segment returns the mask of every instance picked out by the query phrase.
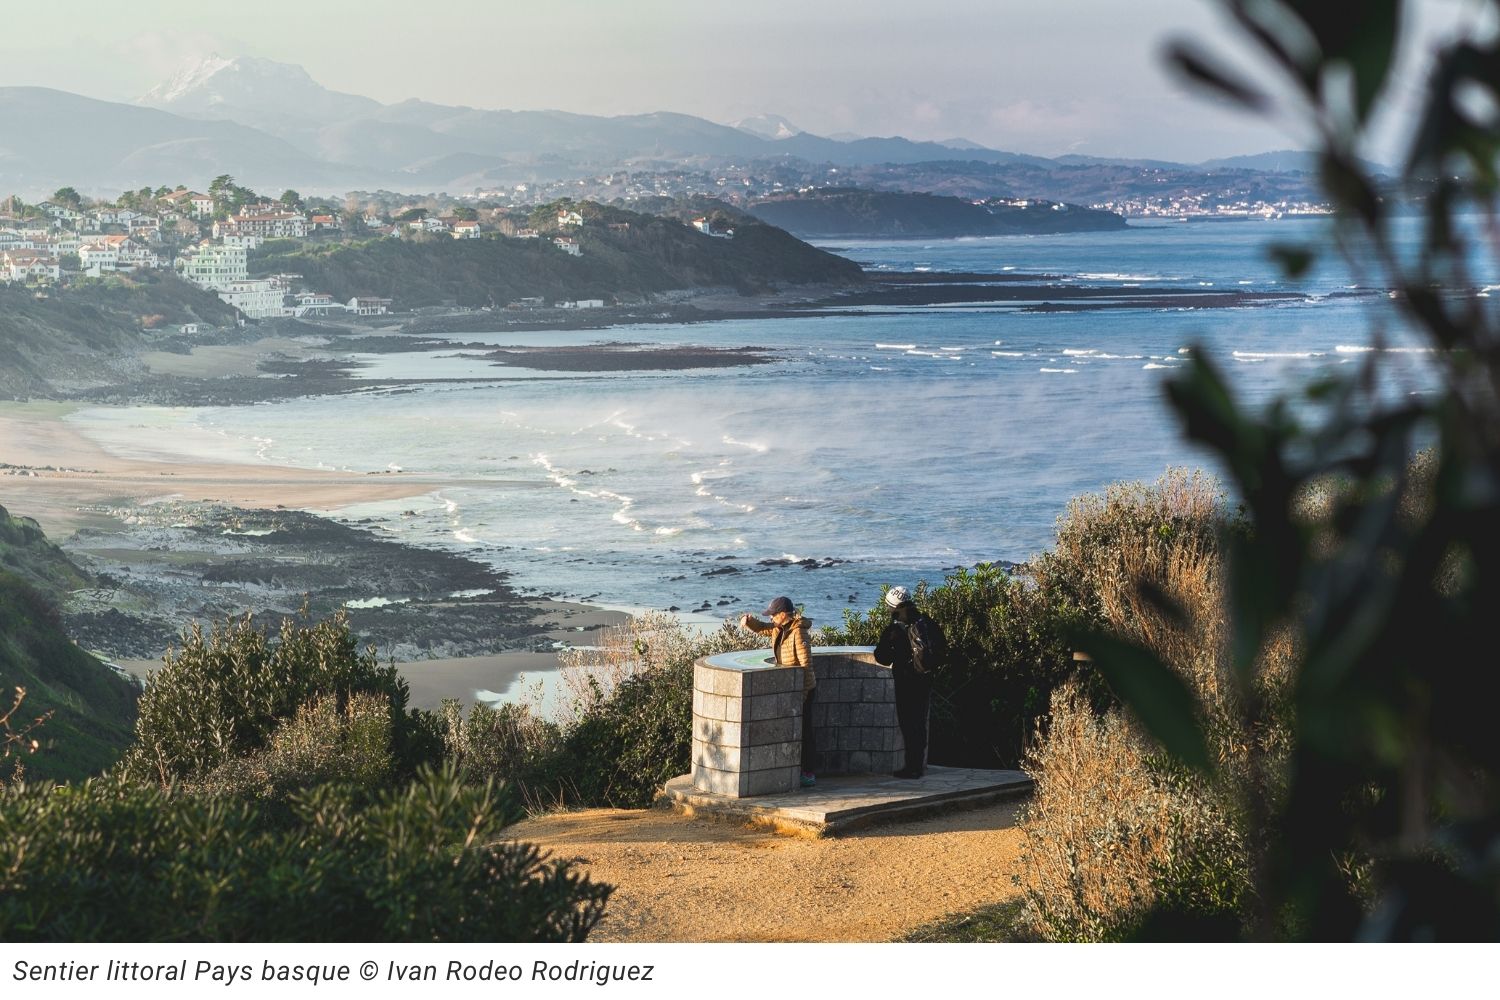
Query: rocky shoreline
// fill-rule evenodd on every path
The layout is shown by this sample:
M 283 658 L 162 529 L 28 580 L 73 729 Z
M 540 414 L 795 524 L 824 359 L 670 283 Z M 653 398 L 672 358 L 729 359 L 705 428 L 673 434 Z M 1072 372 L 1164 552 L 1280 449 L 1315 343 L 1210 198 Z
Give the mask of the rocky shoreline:
M 482 655 L 510 649 L 552 650 L 555 640 L 541 636 L 555 625 L 544 605 L 514 592 L 503 572 L 453 552 L 411 546 L 381 538 L 357 521 L 344 521 L 295 510 L 249 510 L 217 504 L 170 502 L 99 509 L 98 513 L 118 523 L 118 528 L 82 528 L 64 543 L 68 554 L 97 580 L 94 588 L 74 593 L 64 611 L 69 633 L 83 645 L 117 659 L 155 658 L 177 640 L 184 626 L 251 614 L 257 625 L 275 629 L 283 618 L 305 614 L 318 619 L 343 610 L 356 633 L 396 660 Z

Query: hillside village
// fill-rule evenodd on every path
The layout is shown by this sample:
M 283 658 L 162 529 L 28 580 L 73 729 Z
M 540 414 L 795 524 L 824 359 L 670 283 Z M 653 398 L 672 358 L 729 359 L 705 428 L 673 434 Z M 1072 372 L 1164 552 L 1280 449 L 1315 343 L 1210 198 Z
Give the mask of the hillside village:
M 169 268 L 191 283 L 218 296 L 244 320 L 386 314 L 392 309 L 392 299 L 368 294 L 339 299 L 292 273 L 252 274 L 253 253 L 273 240 L 278 247 L 390 239 L 414 241 L 499 239 L 546 240 L 561 254 L 582 257 L 585 217 L 569 202 L 532 210 L 445 205 L 446 213 L 416 204 L 386 212 L 374 200 L 360 208 L 351 197 L 342 208 L 324 199 L 303 201 L 293 190 L 272 201 L 234 184 L 232 177 L 219 177 L 206 194 L 183 187 L 129 192 L 112 202 L 85 199 L 72 188 L 61 188 L 52 199 L 29 206 L 13 196 L 0 204 L 0 283 L 46 288 Z M 719 239 L 733 239 L 733 230 L 702 215 L 690 221 L 694 231 Z M 604 306 L 602 299 L 585 299 L 556 305 L 584 308 Z M 523 307 L 543 304 L 534 298 L 515 303 Z M 629 223 L 607 223 L 610 229 L 628 228 Z

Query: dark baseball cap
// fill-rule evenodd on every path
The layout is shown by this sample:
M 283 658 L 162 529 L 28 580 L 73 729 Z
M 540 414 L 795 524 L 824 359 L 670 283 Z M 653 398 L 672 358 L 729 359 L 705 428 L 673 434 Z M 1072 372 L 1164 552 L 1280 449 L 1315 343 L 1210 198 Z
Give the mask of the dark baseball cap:
M 789 597 L 783 596 L 779 596 L 771 601 L 764 612 L 767 616 L 782 612 L 791 613 L 795 608 Z

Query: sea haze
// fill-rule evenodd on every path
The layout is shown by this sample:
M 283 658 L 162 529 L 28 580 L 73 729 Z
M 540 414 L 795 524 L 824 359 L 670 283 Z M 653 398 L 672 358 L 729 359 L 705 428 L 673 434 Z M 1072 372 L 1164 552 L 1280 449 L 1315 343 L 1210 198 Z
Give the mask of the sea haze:
M 784 592 L 824 622 L 873 602 L 881 584 L 936 580 L 953 567 L 1024 558 L 1050 545 L 1056 520 L 1072 497 L 1119 480 L 1155 480 L 1169 465 L 1212 466 L 1206 455 L 1185 443 L 1164 401 L 1163 382 L 1184 365 L 1188 344 L 1202 343 L 1246 399 L 1261 400 L 1364 358 L 1380 297 L 1361 294 L 1345 268 L 1329 265 L 1298 286 L 1311 300 L 1235 309 L 1114 308 L 1080 312 L 1030 312 L 1013 304 L 904 309 L 800 319 L 763 319 L 566 334 L 462 335 L 466 342 L 545 344 L 617 341 L 768 348 L 776 363 L 710 371 L 574 374 L 493 367 L 474 351 L 369 357 L 367 373 L 456 378 L 511 376 L 501 384 L 454 384 L 240 407 L 84 411 L 72 419 L 115 450 L 199 450 L 250 462 L 375 472 L 395 468 L 474 480 L 418 500 L 345 509 L 338 513 L 415 544 L 457 547 L 513 572 L 520 587 L 614 606 L 676 608 L 703 618 L 759 608 Z M 872 270 L 1049 273 L 1062 282 L 1270 291 L 1291 291 L 1264 254 L 1268 241 L 1320 240 L 1325 222 L 1301 221 L 1145 226 L 1104 234 L 830 246 Z M 1386 372 L 1389 393 L 1421 391 L 1425 355 L 1397 337 Z

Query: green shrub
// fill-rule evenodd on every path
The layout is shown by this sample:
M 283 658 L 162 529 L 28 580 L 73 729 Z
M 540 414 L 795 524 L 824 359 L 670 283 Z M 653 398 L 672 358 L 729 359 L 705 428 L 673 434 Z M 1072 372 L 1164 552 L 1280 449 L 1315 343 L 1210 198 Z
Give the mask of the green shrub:
M 183 633 L 181 649 L 167 653 L 163 667 L 150 676 L 141 700 L 134 741 L 121 763 L 121 774 L 129 779 L 162 783 L 200 779 L 238 759 L 266 750 L 278 730 L 315 702 L 331 699 L 323 710 L 347 716 L 350 699 L 362 694 L 380 698 L 390 719 L 388 751 L 398 772 L 406 773 L 439 753 L 440 739 L 435 720 L 427 713 L 406 710 L 409 689 L 392 664 L 380 664 L 371 647 L 360 652 L 343 613 L 316 623 L 285 619 L 275 640 L 252 624 L 249 617 L 214 626 L 206 636 L 197 624 Z M 356 748 L 346 741 L 344 752 Z M 366 769 L 380 769 L 376 761 Z
M 567 788 L 578 804 L 630 808 L 645 808 L 666 781 L 691 770 L 693 660 L 688 659 L 624 678 L 610 695 L 588 710 L 566 733 L 557 761 L 557 778 L 567 777 Z
M 936 763 L 961 766 L 1016 767 L 1026 739 L 1045 710 L 1051 691 L 1074 670 L 1066 634 L 1076 610 L 1029 579 L 1023 566 L 1015 574 L 993 563 L 956 571 L 936 587 L 920 581 L 913 595 L 918 606 L 941 626 L 950 646 L 949 662 L 935 674 L 930 720 L 930 758 Z M 874 645 L 892 616 L 883 599 L 862 616 L 846 612 L 843 629 L 824 629 L 819 641 L 830 644 Z
M 672 615 L 648 611 L 602 633 L 597 647 L 562 654 L 564 694 L 556 723 L 543 720 L 525 706 L 504 706 L 498 710 L 476 705 L 465 719 L 455 703 L 444 704 L 447 752 L 470 776 L 503 779 L 514 786 L 531 808 L 570 806 L 646 807 L 665 781 L 691 770 L 693 663 L 701 656 L 765 645 L 764 638 L 728 625 L 707 636 L 691 633 Z
M 392 723 L 389 702 L 379 694 L 353 694 L 341 709 L 336 698 L 323 696 L 308 703 L 272 733 L 265 749 L 231 759 L 183 786 L 190 789 L 264 799 L 285 799 L 296 790 L 326 783 L 340 783 L 368 790 L 391 783 L 396 765 L 392 752 Z
M 444 727 L 445 756 L 466 776 L 483 780 L 492 778 L 505 781 L 519 792 L 528 807 L 537 810 L 560 803 L 561 795 L 551 786 L 555 776 L 557 756 L 561 748 L 561 731 L 558 725 L 540 717 L 524 704 L 505 704 L 496 708 L 476 703 L 465 717 L 456 699 L 447 699 L 442 703 L 441 716 Z
M 520 813 L 504 788 L 462 783 L 451 769 L 366 798 L 348 786 L 326 785 L 292 796 L 290 820 L 249 799 L 185 794 L 101 778 L 76 787 L 36 785 L 0 790 L 0 939 L 8 941 L 582 941 L 601 916 L 610 890 L 574 873 L 565 862 L 544 860 L 535 845 L 492 841 Z

